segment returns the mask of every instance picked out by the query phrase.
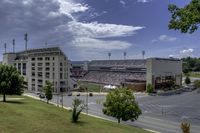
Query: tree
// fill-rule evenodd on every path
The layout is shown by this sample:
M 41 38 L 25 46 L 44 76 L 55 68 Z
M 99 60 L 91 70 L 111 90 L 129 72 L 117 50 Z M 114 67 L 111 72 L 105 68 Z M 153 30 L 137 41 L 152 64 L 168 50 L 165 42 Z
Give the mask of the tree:
M 183 33 L 192 33 L 198 29 L 200 22 L 200 0 L 192 0 L 189 4 L 182 8 L 180 8 L 173 4 L 171 4 L 168 6 L 168 10 L 171 12 L 171 19 L 169 23 L 169 29 L 179 30 Z
M 75 123 L 78 121 L 80 114 L 85 108 L 86 107 L 83 101 L 79 99 L 75 98 L 73 101 L 72 117 L 72 121 Z
M 200 80 L 195 80 L 194 83 L 194 87 L 199 89 L 200 87 Z
M 47 100 L 47 105 L 49 102 L 49 100 L 51 100 L 53 96 L 52 91 L 53 93 L 53 84 L 49 81 L 47 81 L 45 86 L 43 88 L 45 95 L 45 96 Z
M 181 125 L 182 133 L 190 133 L 190 124 L 186 122 L 182 122 Z
M 23 78 L 14 66 L 2 65 L 0 65 L 0 94 L 3 94 L 3 102 L 6 102 L 6 95 L 12 95 L 16 94 L 17 95 L 21 95 L 23 92 L 23 84 L 24 80 Z
M 147 93 L 149 93 L 149 94 L 153 92 L 153 88 L 152 84 L 148 84 L 147 87 Z
M 129 90 L 125 88 L 119 88 L 121 89 L 116 89 L 108 93 L 108 95 L 106 97 L 106 101 L 104 103 L 103 113 L 109 116 L 110 116 L 114 117 L 118 119 L 118 123 L 120 123 L 121 120 L 127 121 L 128 120 L 133 120 L 131 121 L 137 120 L 137 119 L 142 112 L 135 100 L 135 98 L 132 92 Z
M 191 81 L 188 75 L 187 77 L 186 75 L 185 82 L 187 85 L 191 83 Z

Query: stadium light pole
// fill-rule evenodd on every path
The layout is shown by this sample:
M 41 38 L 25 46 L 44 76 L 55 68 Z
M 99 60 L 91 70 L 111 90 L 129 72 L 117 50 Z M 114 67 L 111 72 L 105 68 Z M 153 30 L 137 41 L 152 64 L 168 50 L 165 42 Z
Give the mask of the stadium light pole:
M 111 54 L 110 51 L 108 54 L 109 58 L 110 61 Z
M 5 50 L 5 54 L 7 51 L 6 52 L 7 47 L 7 44 L 5 42 L 4 46 Z
M 145 53 L 145 49 L 144 51 L 143 49 L 142 54 L 143 59 L 144 59 Z
M 125 52 L 123 53 L 124 57 L 124 60 L 126 60 L 127 53 Z
M 15 39 L 13 39 L 13 53 L 15 53 Z
M 28 38 L 28 34 L 26 33 L 24 34 L 25 46 L 25 50 L 27 53 L 27 46 Z

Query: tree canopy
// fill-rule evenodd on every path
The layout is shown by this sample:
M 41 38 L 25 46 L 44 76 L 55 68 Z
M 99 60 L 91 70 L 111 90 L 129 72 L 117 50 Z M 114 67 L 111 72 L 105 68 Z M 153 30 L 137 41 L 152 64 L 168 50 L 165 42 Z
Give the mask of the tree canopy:
M 173 4 L 171 4 L 168 6 L 168 10 L 171 12 L 171 19 L 169 23 L 169 29 L 179 30 L 183 33 L 192 33 L 198 29 L 200 22 L 200 0 L 192 0 L 189 4 L 182 8 L 180 8 Z
M 183 72 L 186 73 L 193 71 L 198 71 L 199 73 L 200 69 L 200 58 L 196 58 L 189 57 L 185 58 L 182 59 L 183 63 Z
M 12 94 L 21 95 L 23 92 L 23 84 L 24 80 L 23 78 L 14 66 L 2 65 L 0 65 L 0 94 L 3 94 L 4 97 L 3 98 L 4 103 L 6 100 L 6 95 L 14 95 Z
M 120 123 L 121 120 L 125 121 L 129 120 L 133 120 L 131 121 L 137 120 L 137 119 L 142 112 L 141 111 L 137 103 L 133 94 L 130 90 L 123 88 L 119 88 L 121 89 L 117 89 L 110 92 L 108 94 L 106 97 L 106 100 L 104 104 L 103 113 L 110 116 L 114 117 L 118 119 L 118 123 Z
M 52 92 L 53 94 L 53 84 L 49 81 L 47 81 L 45 86 L 43 88 L 45 94 L 46 100 L 47 98 L 47 102 L 48 104 L 50 99 L 51 100 L 53 96 Z

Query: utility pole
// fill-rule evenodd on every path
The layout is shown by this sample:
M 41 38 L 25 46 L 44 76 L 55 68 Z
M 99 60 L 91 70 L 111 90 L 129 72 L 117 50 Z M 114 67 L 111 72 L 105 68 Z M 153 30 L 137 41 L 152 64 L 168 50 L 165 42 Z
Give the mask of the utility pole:
M 15 39 L 13 39 L 13 53 L 15 53 Z
M 86 107 L 87 105 L 86 109 L 86 113 L 88 114 L 88 88 L 86 87 L 87 94 L 86 97 L 86 103 L 87 101 Z

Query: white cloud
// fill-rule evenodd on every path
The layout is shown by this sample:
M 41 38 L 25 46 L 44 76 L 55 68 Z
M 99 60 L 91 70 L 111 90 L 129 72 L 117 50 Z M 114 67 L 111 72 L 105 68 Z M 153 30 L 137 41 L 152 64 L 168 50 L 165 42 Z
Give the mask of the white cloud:
M 150 1 L 151 0 L 137 0 L 137 2 L 146 3 Z
M 172 37 L 167 35 L 161 35 L 157 38 L 159 39 L 154 39 L 150 42 L 154 43 L 159 41 L 163 41 L 172 42 L 176 41 L 178 39 L 176 37 Z
M 78 47 L 78 48 L 90 50 L 103 51 L 116 50 L 120 50 L 129 48 L 131 45 L 132 44 L 122 41 L 114 41 L 116 40 L 109 41 L 98 39 L 89 38 L 85 37 L 81 37 L 83 38 L 76 38 L 73 42 L 74 46 Z
M 192 48 L 188 48 L 190 49 L 184 49 L 179 52 L 182 54 L 189 54 L 194 52 L 194 49 Z
M 74 1 L 72 0 L 57 0 L 60 4 L 60 13 L 66 14 L 67 15 L 74 20 L 74 18 L 72 14 L 74 13 L 83 12 L 87 11 L 89 9 L 88 5 L 79 3 L 74 3 Z
M 118 1 L 120 2 L 120 5 L 121 3 L 124 7 L 126 4 L 127 3 L 123 0 Z
M 68 27 L 71 32 L 73 32 L 74 35 L 79 36 L 83 36 L 95 38 L 102 38 L 115 37 L 119 37 L 128 36 L 133 34 L 138 30 L 140 30 L 144 28 L 145 27 L 135 26 L 131 26 L 123 25 L 100 23 L 97 22 L 85 23 L 74 21 L 70 22 L 69 21 Z
M 159 38 L 160 41 L 176 41 L 178 39 L 176 37 L 172 37 L 165 35 L 161 35 Z

